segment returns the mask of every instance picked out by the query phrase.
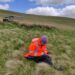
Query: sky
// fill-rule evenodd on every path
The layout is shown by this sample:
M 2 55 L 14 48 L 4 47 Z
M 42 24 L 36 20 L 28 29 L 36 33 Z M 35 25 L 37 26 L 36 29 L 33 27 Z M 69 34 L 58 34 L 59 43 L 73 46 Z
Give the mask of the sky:
M 50 16 L 60 16 L 64 17 L 75 18 L 75 0 L 0 0 L 0 9 L 8 10 L 13 11 L 24 13 L 29 14 L 41 15 Z

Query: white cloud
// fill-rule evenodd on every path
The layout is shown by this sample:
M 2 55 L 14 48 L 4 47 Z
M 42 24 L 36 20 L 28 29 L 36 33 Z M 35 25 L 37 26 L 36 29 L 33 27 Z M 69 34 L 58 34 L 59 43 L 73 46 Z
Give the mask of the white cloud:
M 72 6 L 67 6 L 61 10 L 60 15 L 58 16 L 63 16 L 73 18 L 75 18 L 75 5 L 70 5 Z
M 75 3 L 75 0 L 30 0 L 28 1 L 35 2 L 37 4 L 42 5 L 46 5 L 59 4 L 64 4 Z
M 4 9 L 5 10 L 9 9 L 9 5 L 7 4 L 3 4 L 5 5 L 0 4 L 0 9 Z
M 71 6 L 67 6 L 61 9 L 53 8 L 55 7 L 38 7 L 31 9 L 28 10 L 24 13 L 31 14 L 41 15 L 52 16 L 62 16 L 66 17 L 75 18 L 75 5 L 69 5 Z
M 59 14 L 57 10 L 58 9 L 56 9 L 52 7 L 38 7 L 36 8 L 30 9 L 25 12 L 29 14 L 30 14 L 43 15 L 48 15 L 57 16 Z
M 15 0 L 13 0 L 0 0 L 0 2 L 11 2 Z

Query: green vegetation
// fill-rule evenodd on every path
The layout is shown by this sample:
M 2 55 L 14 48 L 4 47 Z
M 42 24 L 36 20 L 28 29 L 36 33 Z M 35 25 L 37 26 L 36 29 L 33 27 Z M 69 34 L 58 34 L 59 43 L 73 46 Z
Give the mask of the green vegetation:
M 0 23 L 0 75 L 75 75 L 75 30 L 63 30 L 56 28 L 49 28 L 36 26 L 30 27 L 17 25 L 16 23 Z M 23 59 L 23 55 L 22 53 L 27 51 L 28 46 L 31 41 L 31 39 L 35 37 L 39 37 L 44 34 L 48 36 L 48 42 L 47 46 L 49 51 L 52 52 L 52 57 L 53 61 L 55 64 L 64 66 L 65 70 L 62 72 L 60 72 L 50 67 L 49 68 L 48 70 L 47 67 L 48 66 L 42 65 L 46 67 L 42 68 L 44 67 L 39 67 L 35 62 L 27 60 L 24 57 Z M 36 73 L 36 74 L 33 73 L 37 72 Z M 37 71 L 38 70 L 40 71 Z

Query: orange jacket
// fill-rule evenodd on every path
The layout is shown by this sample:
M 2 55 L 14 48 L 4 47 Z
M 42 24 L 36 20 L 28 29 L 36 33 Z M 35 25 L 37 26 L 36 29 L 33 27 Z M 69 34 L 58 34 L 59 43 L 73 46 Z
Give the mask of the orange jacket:
M 41 46 L 41 43 L 40 38 L 36 38 L 32 39 L 32 41 L 30 45 L 28 50 L 30 51 L 26 54 L 24 54 L 25 57 L 32 56 L 40 56 L 48 53 L 47 50 L 46 45 Z

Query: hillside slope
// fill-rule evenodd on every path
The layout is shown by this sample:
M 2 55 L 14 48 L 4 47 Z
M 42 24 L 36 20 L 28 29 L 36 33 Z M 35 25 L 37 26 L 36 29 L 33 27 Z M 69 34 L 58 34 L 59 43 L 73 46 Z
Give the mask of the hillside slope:
M 41 25 L 51 27 L 53 27 L 51 26 L 63 29 L 68 29 L 75 30 L 75 19 L 68 18 L 64 17 L 60 17 L 46 16 L 42 16 L 32 15 L 21 13 L 8 11 L 2 10 L 0 10 L 0 18 L 1 22 L 2 20 L 5 16 L 11 16 L 9 15 L 15 16 L 14 20 L 19 23 L 22 24 L 33 25 L 33 24 L 37 25 Z
M 55 28 L 51 28 L 49 29 L 42 27 L 41 28 L 38 26 L 31 27 L 31 28 L 26 26 L 24 27 L 18 27 L 20 26 L 14 23 L 0 23 L 0 75 L 75 75 L 75 30 L 63 30 Z M 27 51 L 28 46 L 31 41 L 32 38 L 35 37 L 39 37 L 44 34 L 48 36 L 48 42 L 47 46 L 49 51 L 52 52 L 52 59 L 55 65 L 56 64 L 57 66 L 60 65 L 64 66 L 64 70 L 63 72 L 55 70 L 54 68 L 50 67 L 46 64 L 43 63 L 37 64 L 35 62 L 26 60 L 27 59 L 23 58 L 23 53 Z

